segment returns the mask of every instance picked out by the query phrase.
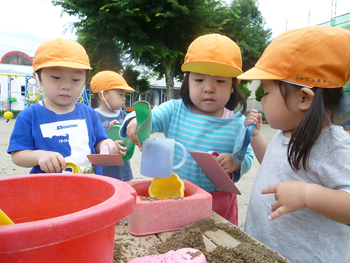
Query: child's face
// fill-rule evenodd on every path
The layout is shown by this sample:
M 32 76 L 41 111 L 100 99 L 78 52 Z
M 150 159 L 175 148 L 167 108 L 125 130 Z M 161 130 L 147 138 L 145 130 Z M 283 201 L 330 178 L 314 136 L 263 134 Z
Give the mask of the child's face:
M 269 124 L 272 128 L 281 130 L 286 131 L 292 131 L 296 129 L 300 122 L 305 112 L 299 110 L 299 103 L 300 97 L 296 91 L 289 92 L 286 102 L 282 96 L 278 85 L 274 82 L 270 80 L 262 80 L 261 83 L 264 90 L 264 95 L 261 101 L 261 103 L 264 107 L 263 111 L 267 120 Z
M 43 68 L 41 71 L 41 85 L 45 92 L 47 99 L 48 100 L 58 106 L 62 107 L 66 107 L 72 105 L 80 96 L 84 88 L 86 79 L 86 70 L 75 69 L 60 67 L 50 67 L 48 68 Z
M 230 98 L 231 94 L 233 90 L 232 85 L 232 78 L 228 77 L 223 77 L 213 76 L 196 73 L 191 72 L 189 76 L 189 93 L 192 103 L 197 107 L 191 110 L 199 114 L 212 116 L 219 118 L 222 116 L 222 108 L 226 105 Z
M 119 110 L 124 106 L 126 98 L 125 95 L 126 91 L 125 90 L 117 89 L 110 89 L 112 90 L 104 91 L 104 96 L 107 101 L 107 102 L 111 108 L 111 109 L 115 110 Z

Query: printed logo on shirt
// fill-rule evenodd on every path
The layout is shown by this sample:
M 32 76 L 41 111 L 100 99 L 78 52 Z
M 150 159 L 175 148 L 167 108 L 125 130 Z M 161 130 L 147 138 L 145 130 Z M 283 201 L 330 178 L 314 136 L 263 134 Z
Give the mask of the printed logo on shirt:
M 87 125 L 85 119 L 79 120 L 73 120 L 61 121 L 50 123 L 41 124 L 40 127 L 42 134 L 44 140 L 46 145 L 50 145 L 49 149 L 54 149 L 58 147 L 59 151 L 65 159 L 65 160 L 77 163 L 80 167 L 82 171 L 87 167 L 91 167 L 91 163 L 89 161 L 86 156 L 91 153 L 89 142 L 89 135 Z
M 57 127 L 57 130 L 65 129 L 70 128 L 75 128 L 79 126 L 76 124 L 72 125 L 70 125 L 62 126 L 62 125 Z

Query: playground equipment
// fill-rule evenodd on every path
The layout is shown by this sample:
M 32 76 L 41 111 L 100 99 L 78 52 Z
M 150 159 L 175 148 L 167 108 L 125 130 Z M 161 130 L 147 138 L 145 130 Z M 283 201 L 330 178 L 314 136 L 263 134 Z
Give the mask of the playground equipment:
M 7 120 L 6 123 L 10 121 L 9 120 L 13 118 L 13 113 L 11 111 L 8 111 L 4 112 L 4 118 Z
M 40 101 L 46 100 L 45 99 L 46 97 L 44 93 L 41 88 L 37 86 L 37 82 L 34 77 L 30 76 L 26 76 L 25 98 L 24 102 L 24 106 L 25 108 Z
M 25 96 L 24 103 L 24 108 L 28 108 L 27 107 L 40 101 L 44 101 L 46 97 L 43 90 L 42 89 L 38 84 L 36 80 L 33 76 L 26 76 Z M 90 104 L 89 99 L 88 99 L 86 90 L 84 88 L 84 90 L 78 101 L 78 102 L 83 103 L 88 106 L 90 106 Z

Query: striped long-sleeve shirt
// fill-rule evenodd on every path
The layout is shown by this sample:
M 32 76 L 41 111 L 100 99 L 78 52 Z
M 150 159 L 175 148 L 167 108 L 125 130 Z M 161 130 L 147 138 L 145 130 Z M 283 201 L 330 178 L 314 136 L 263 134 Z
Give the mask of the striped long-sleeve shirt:
M 153 108 L 152 113 L 152 133 L 157 132 L 164 133 L 166 138 L 172 138 L 184 145 L 187 150 L 187 159 L 184 165 L 178 169 L 173 171 L 179 175 L 181 179 L 185 179 L 197 185 L 208 192 L 212 192 L 218 190 L 204 173 L 194 160 L 189 153 L 192 151 L 201 151 L 206 152 L 211 151 L 215 151 L 219 153 L 229 153 L 233 154 L 235 139 L 239 131 L 245 130 L 244 121 L 245 117 L 240 112 L 236 112 L 231 118 L 224 119 L 198 114 L 186 108 L 182 100 L 171 100 L 164 103 L 159 106 Z M 249 145 L 244 160 L 241 164 L 241 170 L 239 175 L 235 175 L 235 180 L 237 180 L 251 168 L 253 160 L 253 151 Z M 174 156 L 174 166 L 182 160 L 182 150 L 176 145 Z

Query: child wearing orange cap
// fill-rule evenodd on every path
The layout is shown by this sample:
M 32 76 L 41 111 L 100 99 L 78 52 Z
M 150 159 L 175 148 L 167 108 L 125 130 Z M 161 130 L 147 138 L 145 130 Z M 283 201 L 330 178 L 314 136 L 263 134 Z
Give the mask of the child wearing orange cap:
M 241 53 L 237 44 L 227 37 L 219 34 L 208 34 L 197 38 L 189 46 L 182 69 L 186 73 L 181 89 L 181 99 L 168 101 L 152 109 L 152 132 L 163 132 L 167 138 L 172 138 L 184 145 L 187 150 L 187 159 L 185 164 L 175 172 L 182 178 L 190 181 L 213 195 L 213 210 L 234 224 L 238 225 L 238 203 L 236 194 L 218 190 L 197 164 L 189 153 L 193 151 L 200 151 L 204 152 L 215 151 L 219 153 L 216 159 L 224 170 L 228 173 L 235 182 L 252 167 L 253 155 L 250 146 L 242 163 L 237 163 L 234 159 L 233 152 L 236 138 L 239 131 L 244 129 L 244 113 L 246 109 L 246 100 L 238 86 L 237 76 L 242 73 L 242 66 Z M 135 118 L 129 122 L 129 118 L 124 121 L 124 127 L 128 124 L 126 134 L 125 129 L 121 129 L 121 135 L 128 136 L 134 143 L 138 144 L 136 133 L 137 124 Z M 176 149 L 174 156 L 174 163 L 180 162 L 182 158 L 182 150 Z M 241 106 L 241 111 L 233 111 Z
M 46 97 L 43 102 L 39 102 L 25 109 L 18 116 L 10 140 L 7 152 L 11 154 L 12 159 L 15 164 L 24 167 L 32 167 L 30 173 L 54 173 L 66 169 L 66 162 L 75 162 L 84 173 L 90 173 L 101 174 L 102 170 L 99 166 L 93 168 L 86 155 L 99 153 L 102 146 L 107 145 L 111 153 L 118 153 L 117 145 L 105 134 L 97 113 L 92 109 L 81 103 L 77 103 L 85 87 L 90 69 L 89 59 L 84 48 L 77 42 L 57 38 L 43 42 L 35 52 L 33 67 L 35 77 L 45 92 Z
M 325 26 L 315 26 L 286 31 L 271 42 L 253 69 L 249 70 L 237 78 L 248 80 L 259 79 L 265 92 L 261 101 L 266 119 L 271 127 L 279 130 L 268 145 L 259 132 L 262 124 L 262 115 L 253 109 L 246 118 L 246 125 L 256 124 L 252 135 L 251 144 L 261 166 L 252 189 L 245 226 L 245 231 L 293 262 L 348 262 L 350 243 L 350 168 L 349 160 L 350 148 L 350 135 L 340 126 L 333 125 L 333 121 L 339 112 L 343 96 L 343 86 L 350 80 L 350 30 Z
M 126 100 L 125 93 L 128 92 L 134 92 L 135 90 L 129 86 L 123 77 L 119 74 L 115 72 L 106 70 L 98 73 L 92 77 L 90 84 L 92 91 L 98 99 L 99 107 L 95 109 L 99 116 L 105 131 L 114 124 L 123 122 L 127 113 L 122 110 Z M 102 167 L 102 174 L 111 177 L 124 181 L 129 181 L 133 179 L 133 175 L 130 164 L 130 161 L 124 162 L 124 165 L 120 166 L 106 166 Z M 126 148 L 121 145 L 122 141 L 115 141 L 120 154 L 124 156 L 126 153 Z

